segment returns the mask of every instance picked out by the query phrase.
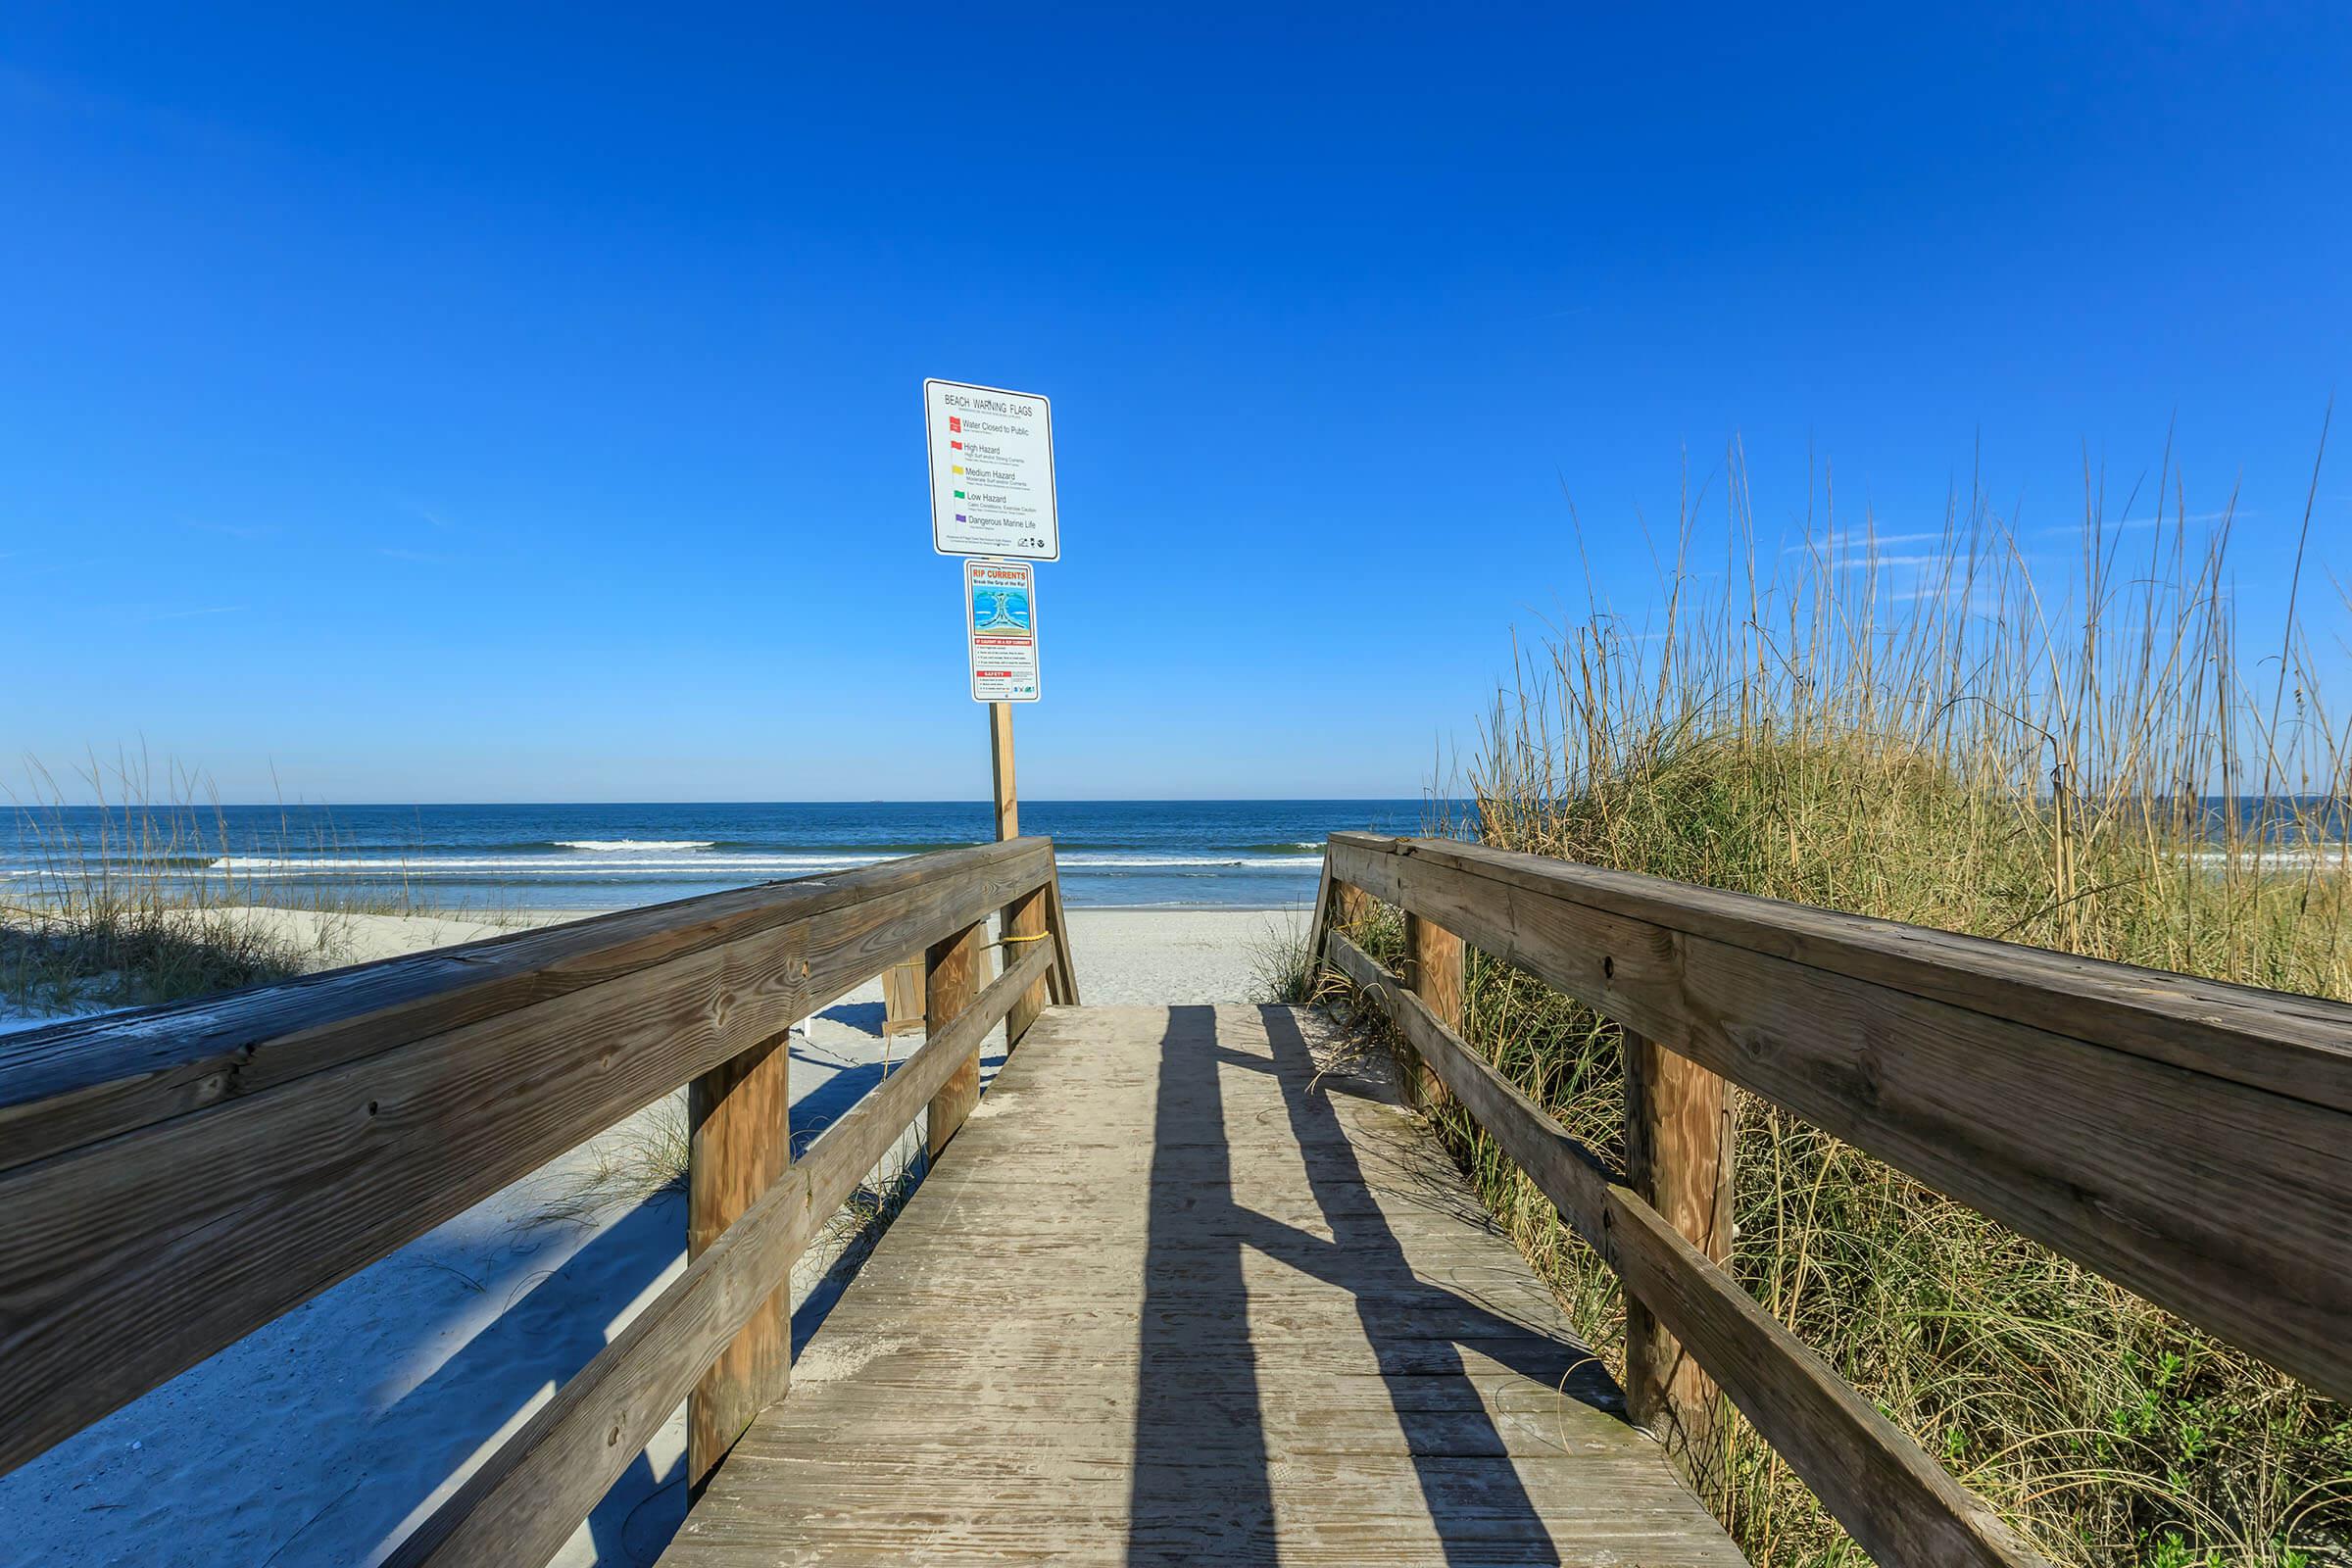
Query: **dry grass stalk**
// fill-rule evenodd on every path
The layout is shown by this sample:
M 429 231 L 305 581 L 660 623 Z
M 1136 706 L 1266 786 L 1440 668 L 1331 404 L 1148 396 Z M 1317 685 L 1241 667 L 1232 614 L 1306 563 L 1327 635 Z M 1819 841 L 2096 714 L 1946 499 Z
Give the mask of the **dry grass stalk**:
M 1981 493 L 1953 500 L 1937 541 L 1887 562 L 1869 527 L 1841 534 L 1828 506 L 1793 553 L 1758 540 L 1735 448 L 1725 567 L 1710 590 L 1693 558 L 1701 528 L 1687 504 L 1655 621 L 1635 625 L 1600 605 L 1521 654 L 1493 712 L 1467 792 L 1476 814 L 1449 824 L 1496 846 L 2282 990 L 2349 998 L 2346 735 L 2322 710 L 2306 605 L 2286 603 L 2275 671 L 2241 656 L 2226 562 L 2231 521 L 2198 535 L 2168 466 L 2162 514 L 2106 516 L 2094 487 L 2085 505 L 2079 563 L 2054 594 Z M 1752 1098 L 1741 1106 L 1735 1271 L 1753 1294 L 2051 1555 L 2066 1563 L 2286 1565 L 2352 1562 L 2352 1412 Z M 1622 1147 L 1622 1092 L 1615 1028 L 1498 963 L 1473 961 L 1469 1030 L 1501 1069 L 1592 1144 Z M 1845 1564 L 1860 1555 L 1758 1438 L 1739 1425 L 1710 1501 L 1759 1564 Z M 1458 1121 L 1448 1130 L 1493 1204 L 1596 1344 L 1618 1355 L 1622 1311 L 1614 1279 L 1483 1136 Z

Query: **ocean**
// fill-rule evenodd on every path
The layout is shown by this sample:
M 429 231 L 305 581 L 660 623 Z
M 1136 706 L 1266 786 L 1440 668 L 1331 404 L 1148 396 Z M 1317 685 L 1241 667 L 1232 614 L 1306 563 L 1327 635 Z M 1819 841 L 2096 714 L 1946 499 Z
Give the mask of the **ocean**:
M 991 809 L 984 802 L 904 803 L 230 807 L 151 812 L 146 822 L 87 807 L 21 811 L 0 835 L 0 889 L 36 890 L 62 864 L 140 865 L 217 891 L 225 883 L 256 902 L 311 902 L 320 895 L 479 909 L 603 909 L 662 902 L 744 885 L 821 872 L 994 837 Z M 1325 835 L 1336 830 L 1422 832 L 1427 807 L 1419 800 L 1027 803 L 1019 807 L 1023 831 L 1055 839 L 1065 903 L 1073 906 L 1285 908 L 1312 902 Z

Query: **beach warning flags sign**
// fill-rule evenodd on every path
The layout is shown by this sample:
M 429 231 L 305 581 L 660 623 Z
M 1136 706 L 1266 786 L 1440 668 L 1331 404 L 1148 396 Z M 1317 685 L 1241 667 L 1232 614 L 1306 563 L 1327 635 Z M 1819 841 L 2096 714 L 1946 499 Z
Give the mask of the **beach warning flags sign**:
M 924 388 L 935 551 L 945 555 L 1036 561 L 1058 560 L 1058 530 L 1050 401 L 1043 396 L 929 378 Z

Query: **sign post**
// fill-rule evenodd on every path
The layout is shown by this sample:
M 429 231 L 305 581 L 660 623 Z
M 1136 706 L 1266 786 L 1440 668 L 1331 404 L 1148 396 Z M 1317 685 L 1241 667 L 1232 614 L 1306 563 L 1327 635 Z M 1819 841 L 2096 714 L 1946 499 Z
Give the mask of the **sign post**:
M 994 702 L 988 707 L 993 779 L 996 834 L 1000 842 L 1019 837 L 1018 813 L 1014 769 L 1012 710 L 1008 702 Z
M 1011 704 L 1039 700 L 1041 688 L 1033 562 L 1059 560 L 1051 402 L 1044 396 L 932 378 L 923 383 L 934 547 L 937 554 L 962 556 L 971 697 L 988 706 L 995 832 L 1001 842 L 1019 836 Z M 1040 888 L 1013 901 L 999 915 L 1002 962 L 1009 966 L 1026 943 L 1047 939 L 1046 902 L 1051 889 Z M 1006 1045 L 1016 1042 L 1046 1004 L 1042 980 L 1014 1004 L 1006 1019 Z

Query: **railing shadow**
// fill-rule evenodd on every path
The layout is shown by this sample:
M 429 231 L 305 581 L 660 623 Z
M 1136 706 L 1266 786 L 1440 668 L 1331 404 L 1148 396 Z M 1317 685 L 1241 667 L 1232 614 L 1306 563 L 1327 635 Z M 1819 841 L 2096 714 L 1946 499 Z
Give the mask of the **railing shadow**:
M 1277 1560 L 1281 1544 L 1262 1392 L 1268 1375 L 1300 1376 L 1260 1367 L 1252 1341 L 1244 1248 L 1256 1250 L 1354 1297 L 1358 1324 L 1383 1383 L 1430 1522 L 1449 1563 L 1561 1560 L 1464 1361 L 1461 1345 L 1566 1395 L 1609 1410 L 1615 1388 L 1585 1349 L 1415 1272 L 1397 1237 L 1367 1195 L 1365 1172 L 1329 1098 L 1346 1081 L 1324 1076 L 1289 1008 L 1262 1009 L 1272 1058 L 1223 1045 L 1211 1006 L 1174 1007 L 1159 1060 L 1127 1559 L 1130 1564 Z M 1251 1210 L 1236 1189 L 1221 1069 L 1273 1073 L 1329 1241 Z
M 416 1488 L 419 1475 L 455 1476 L 505 1415 L 561 1387 L 606 1347 L 611 1331 L 682 1255 L 686 1202 L 675 1188 L 656 1194 L 607 1221 L 550 1272 L 522 1270 L 492 1285 L 504 1304 L 434 1369 L 406 1390 L 369 1424 L 368 1452 L 404 1454 L 401 1465 L 372 1467 L 279 1547 L 271 1568 L 345 1562 L 354 1540 L 377 1540 L 384 1550 L 429 1509 Z M 642 1453 L 586 1520 L 598 1564 L 650 1562 L 675 1531 L 687 1512 L 683 1457 L 671 1457 L 660 1474 Z M 795 1063 L 827 1074 L 792 1102 L 792 1136 L 795 1157 L 870 1094 L 899 1062 L 857 1062 L 816 1048 L 797 1033 L 790 1044 Z M 810 1285 L 793 1314 L 795 1354 L 820 1325 L 872 1245 L 870 1235 L 847 1250 Z M 922 1166 L 919 1122 L 893 1157 L 919 1175 Z M 986 1078 L 1003 1060 L 1001 1045 L 982 1058 Z
M 359 1481 L 276 1548 L 272 1568 L 347 1562 L 354 1542 L 376 1540 L 379 1553 L 401 1538 L 428 1504 L 415 1491 L 418 1476 L 455 1476 L 491 1433 L 500 1413 L 521 1409 L 536 1397 L 559 1388 L 607 1346 L 609 1329 L 679 1254 L 684 1221 L 683 1196 L 671 1190 L 649 1198 L 600 1229 L 545 1275 L 525 1271 L 489 1287 L 512 1297 L 461 1346 L 373 1419 L 365 1444 L 368 1454 L 401 1456 L 398 1463 L 369 1464 Z M 673 1513 L 683 1519 L 683 1461 L 673 1461 L 664 1477 L 642 1455 L 588 1521 L 598 1562 L 630 1563 L 648 1540 L 664 1540 L 676 1524 L 638 1517 L 663 1494 L 675 1491 Z

